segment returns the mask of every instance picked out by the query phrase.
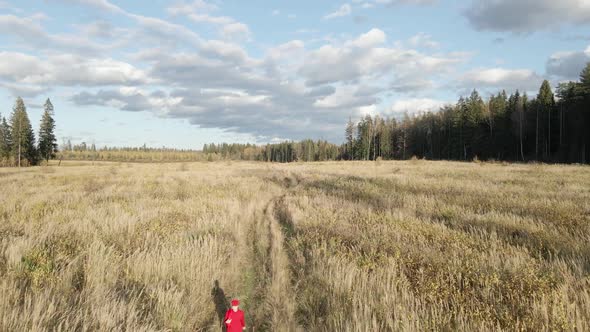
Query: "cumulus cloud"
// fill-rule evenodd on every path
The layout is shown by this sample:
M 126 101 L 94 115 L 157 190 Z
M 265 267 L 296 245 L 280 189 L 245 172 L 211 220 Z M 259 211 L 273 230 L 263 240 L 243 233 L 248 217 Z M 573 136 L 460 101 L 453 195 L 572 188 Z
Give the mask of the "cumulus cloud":
M 73 97 L 74 102 L 81 105 L 117 105 L 122 109 L 132 111 L 143 109 L 155 111 L 165 111 L 161 116 L 186 119 L 190 122 L 204 128 L 219 128 L 241 133 L 256 134 L 256 136 L 275 137 L 304 138 L 311 132 L 315 134 L 326 134 L 322 128 L 329 126 L 334 119 L 321 112 L 309 113 L 305 111 L 295 112 L 290 108 L 274 104 L 273 99 L 282 97 L 230 88 L 177 89 L 154 100 L 146 93 L 139 93 L 123 94 L 119 91 L 115 90 L 79 94 Z M 310 102 L 303 93 L 297 97 Z
M 102 53 L 110 47 L 107 45 L 102 45 L 88 41 L 87 39 L 80 36 L 63 34 L 48 34 L 39 23 L 39 14 L 30 16 L 22 17 L 11 15 L 0 15 L 0 32 L 1 34 L 15 38 L 24 45 L 28 47 L 37 49 L 42 48 L 47 48 L 71 52 L 75 52 L 87 54 L 93 54 Z
M 382 44 L 386 41 L 386 34 L 382 30 L 374 28 L 368 32 L 360 35 L 357 39 L 351 41 L 346 44 L 352 46 L 359 48 L 368 48 Z
M 478 30 L 505 31 L 521 33 L 545 29 L 554 26 L 558 26 L 565 23 L 574 24 L 590 24 L 590 3 L 586 0 L 499 0 L 481 1 L 475 0 L 463 13 L 473 27 Z
M 82 63 L 76 71 L 79 75 L 70 76 L 55 70 L 58 58 L 25 58 L 28 67 L 40 66 L 39 72 L 47 73 L 41 78 L 24 76 L 18 77 L 31 83 L 50 82 L 68 85 L 83 84 L 81 76 L 92 78 L 87 80 L 90 89 L 77 92 L 71 99 L 74 104 L 82 106 L 97 105 L 129 111 L 149 111 L 165 117 L 183 118 L 202 127 L 221 128 L 235 132 L 267 137 L 285 137 L 295 139 L 320 136 L 336 141 L 340 139 L 340 128 L 348 115 L 377 111 L 382 95 L 388 91 L 401 92 L 416 91 L 432 87 L 431 77 L 444 72 L 464 59 L 461 54 L 429 55 L 414 50 L 387 45 L 387 35 L 381 30 L 373 29 L 351 39 L 309 50 L 303 41 L 294 40 L 269 48 L 263 58 L 253 58 L 239 45 L 227 41 L 194 39 L 194 51 L 187 52 L 158 48 L 137 52 L 131 59 L 144 64 L 145 70 L 120 61 L 92 59 L 73 59 Z M 181 28 L 172 24 L 141 17 L 136 19 L 140 26 L 147 24 L 161 27 L 171 32 Z M 97 91 L 91 87 L 104 87 Z M 125 91 L 116 86 L 125 86 Z
M 71 99 L 75 104 L 84 106 L 93 105 L 107 106 L 127 111 L 141 111 L 169 109 L 174 106 L 179 102 L 179 98 L 169 98 L 164 92 L 157 90 L 151 93 L 145 91 L 134 87 L 120 87 L 122 88 L 111 90 L 100 90 L 95 93 L 90 93 L 85 91 L 75 94 Z
M 452 103 L 445 101 L 426 98 L 411 98 L 409 99 L 405 99 L 397 100 L 386 110 L 386 114 L 390 114 L 391 115 L 395 114 L 404 113 L 413 114 L 423 112 L 432 112 L 437 111 L 444 106 Z
M 286 43 L 284 43 L 270 49 L 267 53 L 269 58 L 276 59 L 292 59 L 292 55 L 301 51 L 304 50 L 305 44 L 302 40 L 293 40 Z
M 432 88 L 437 78 L 465 60 L 465 56 L 458 53 L 429 53 L 428 46 L 419 52 L 406 43 L 390 42 L 382 29 L 372 29 L 345 40 L 326 40 L 318 47 L 297 39 L 266 47 L 255 57 L 234 39 L 243 40 L 249 33 L 248 27 L 229 17 L 211 14 L 218 8 L 203 1 L 182 2 L 168 8 L 171 16 L 183 15 L 197 23 L 210 24 L 220 32 L 219 39 L 207 39 L 181 24 L 160 18 L 145 16 L 126 11 L 106 1 L 72 1 L 88 5 L 127 20 L 125 25 L 117 26 L 100 21 L 75 26 L 76 33 L 64 37 L 64 48 L 41 44 L 33 53 L 24 48 L 17 52 L 0 52 L 0 86 L 16 94 L 32 96 L 56 87 L 66 87 L 72 104 L 82 106 L 99 106 L 135 112 L 144 111 L 168 118 L 179 118 L 204 128 L 218 128 L 259 137 L 298 139 L 308 137 L 322 137 L 334 141 L 341 140 L 342 127 L 349 115 L 373 114 L 382 108 L 383 98 L 391 93 L 410 94 Z M 19 38 L 23 43 L 32 36 L 39 39 L 48 36 L 38 20 L 31 18 L 29 26 L 19 25 L 10 17 L 4 29 Z M 110 50 L 117 47 L 116 52 L 88 52 L 65 47 L 67 38 L 79 35 L 80 44 Z M 107 46 L 96 44 L 95 39 L 112 43 Z M 391 110 L 400 108 L 394 104 Z M 426 102 L 422 108 L 431 106 Z
M 559 52 L 551 55 L 546 64 L 546 71 L 548 75 L 554 76 L 560 79 L 575 81 L 577 80 L 581 72 L 590 61 L 590 47 L 584 51 L 564 52 Z
M 8 83 L 0 82 L 0 87 L 1 87 L 10 91 L 12 95 L 16 96 L 27 97 L 35 97 L 46 92 L 51 91 L 49 87 L 37 85 L 29 84 L 20 84 Z M 31 105 L 28 102 L 27 105 Z
M 314 85 L 332 83 L 340 81 L 352 81 L 364 78 L 380 78 L 387 75 L 406 76 L 411 73 L 420 77 L 437 73 L 443 73 L 447 68 L 464 60 L 464 55 L 460 54 L 434 55 L 427 55 L 412 49 L 408 49 L 393 47 L 386 47 L 382 45 L 386 39 L 385 33 L 378 29 L 373 29 L 353 40 L 348 41 L 341 46 L 325 45 L 309 53 L 300 71 L 301 75 L 306 78 L 307 84 Z
M 160 50 L 145 51 L 136 55 L 137 59 L 149 63 L 148 76 L 162 85 L 173 89 L 157 96 L 163 100 L 157 106 L 150 100 L 148 91 L 124 95 L 116 89 L 79 93 L 71 101 L 79 105 L 102 105 L 131 111 L 144 110 L 155 112 L 163 110 L 162 116 L 188 119 L 189 122 L 204 127 L 218 128 L 265 137 L 284 137 L 296 139 L 312 136 L 338 141 L 343 123 L 350 114 L 360 115 L 369 112 L 375 112 L 382 101 L 380 95 L 389 91 L 416 90 L 429 87 L 433 82 L 425 77 L 443 72 L 464 59 L 458 54 L 432 56 L 414 50 L 387 46 L 387 35 L 379 29 L 373 29 L 356 37 L 337 44 L 329 44 L 316 49 L 307 50 L 304 41 L 293 40 L 268 49 L 263 59 L 252 58 L 238 45 L 221 41 L 203 41 L 196 52 L 171 52 Z M 423 109 L 429 109 L 431 104 L 424 104 Z
M 374 93 L 362 93 L 364 87 L 352 85 L 353 86 L 343 86 L 337 87 L 333 93 L 322 98 L 318 99 L 314 102 L 313 106 L 320 108 L 348 108 L 361 107 L 374 104 L 378 101 Z
M 216 5 L 210 4 L 202 0 L 197 0 L 191 3 L 181 3 L 168 7 L 167 10 L 171 15 L 184 15 L 194 22 L 211 24 L 220 26 L 219 33 L 224 39 L 238 39 L 249 40 L 251 36 L 251 31 L 247 25 L 234 19 L 234 18 L 226 16 L 220 16 L 212 15 L 211 11 L 218 9 Z
M 324 19 L 332 19 L 334 18 L 347 16 L 351 14 L 352 10 L 351 6 L 348 4 L 343 4 L 339 9 L 334 12 L 331 13 L 324 16 Z
M 144 72 L 129 64 L 111 59 L 89 59 L 72 54 L 53 55 L 43 59 L 18 52 L 0 52 L 0 78 L 7 79 L 19 84 L 53 85 L 68 86 L 94 86 L 120 84 L 142 84 L 148 82 L 148 77 Z
M 249 40 L 251 35 L 250 30 L 247 25 L 242 23 L 236 22 L 235 23 L 225 24 L 221 29 L 221 34 L 223 38 L 231 40 L 232 39 L 238 39 Z
M 533 91 L 539 88 L 543 78 L 532 70 L 524 69 L 487 68 L 472 70 L 464 74 L 459 80 L 463 87 L 467 89 L 495 88 L 498 89 L 518 89 L 526 91 Z
M 0 52 L 0 77 L 6 78 L 15 81 L 25 81 L 27 78 L 37 80 L 42 77 L 47 70 L 46 65 L 42 63 L 39 59 L 33 56 L 25 54 L 13 52 Z

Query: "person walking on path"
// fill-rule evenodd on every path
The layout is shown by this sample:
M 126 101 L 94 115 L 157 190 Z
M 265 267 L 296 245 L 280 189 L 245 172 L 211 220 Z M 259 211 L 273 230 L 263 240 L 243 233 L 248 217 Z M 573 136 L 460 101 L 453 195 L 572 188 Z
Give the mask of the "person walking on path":
M 224 320 L 227 328 L 227 332 L 241 332 L 246 329 L 244 317 L 244 312 L 239 309 L 239 300 L 235 299 L 231 301 L 231 308 L 226 312 Z

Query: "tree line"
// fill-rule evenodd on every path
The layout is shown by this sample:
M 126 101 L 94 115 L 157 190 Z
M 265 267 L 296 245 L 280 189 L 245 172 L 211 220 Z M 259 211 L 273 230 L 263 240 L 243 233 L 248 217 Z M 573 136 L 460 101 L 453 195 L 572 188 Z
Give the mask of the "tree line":
M 202 151 L 207 156 L 207 160 L 212 161 L 220 159 L 245 160 L 276 162 L 313 161 L 336 160 L 341 158 L 340 146 L 323 140 L 314 141 L 310 139 L 306 139 L 298 142 L 285 142 L 260 146 L 249 144 L 241 144 L 237 143 L 231 144 L 224 143 L 220 144 L 205 144 Z
M 342 158 L 350 160 L 405 159 L 414 156 L 427 159 L 466 160 L 481 159 L 485 160 L 530 161 L 577 163 L 589 163 L 590 157 L 590 63 L 581 73 L 579 82 L 560 83 L 554 94 L 548 81 L 543 82 L 537 95 L 532 98 L 517 90 L 509 95 L 503 90 L 485 101 L 475 89 L 467 98 L 461 97 L 455 105 L 443 107 L 439 112 L 428 112 L 412 117 L 406 115 L 400 120 L 367 116 L 355 124 L 350 120 L 345 130 L 346 142 L 342 149 Z
M 205 161 L 205 157 L 200 151 L 184 149 L 178 149 L 162 147 L 158 148 L 147 147 L 145 144 L 141 147 L 112 147 L 104 146 L 99 148 L 94 144 L 88 145 L 85 141 L 78 144 L 72 144 L 69 140 L 61 145 L 60 157 L 64 160 L 78 160 L 101 161 L 128 162 L 182 162 Z
M 349 120 L 345 130 L 345 144 L 337 145 L 324 141 L 304 140 L 300 142 L 286 142 L 261 146 L 246 144 L 209 144 L 204 146 L 203 151 L 210 159 L 241 159 L 280 162 L 306 161 L 344 160 L 408 159 L 413 157 L 437 160 L 470 160 L 477 159 L 488 160 L 557 162 L 572 163 L 590 163 L 590 62 L 580 75 L 580 81 L 559 84 L 554 95 L 548 80 L 543 82 L 536 96 L 532 97 L 517 90 L 509 95 L 503 90 L 485 100 L 476 89 L 467 97 L 461 97 L 455 105 L 448 105 L 436 112 L 427 112 L 412 116 L 406 114 L 400 119 L 366 115 L 358 121 Z
M 10 166 L 19 166 L 36 165 L 43 160 L 47 162 L 54 157 L 57 152 L 57 147 L 55 132 L 54 109 L 50 99 L 47 99 L 44 105 L 44 109 L 38 133 L 38 143 L 30 121 L 25 104 L 22 98 L 18 96 L 9 119 L 0 115 L 0 164 Z

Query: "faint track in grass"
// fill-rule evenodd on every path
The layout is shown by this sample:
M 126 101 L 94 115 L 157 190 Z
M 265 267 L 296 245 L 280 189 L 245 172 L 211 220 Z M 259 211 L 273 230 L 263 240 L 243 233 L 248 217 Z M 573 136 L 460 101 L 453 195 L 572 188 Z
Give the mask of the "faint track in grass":
M 253 331 L 304 331 L 298 324 L 296 315 L 297 307 L 296 295 L 291 274 L 291 264 L 286 246 L 286 240 L 293 235 L 294 227 L 285 203 L 287 192 L 299 184 L 300 178 L 293 176 L 282 179 L 273 178 L 271 181 L 284 187 L 286 192 L 270 199 L 262 211 L 257 212 L 249 230 L 249 244 L 252 251 L 252 268 L 255 281 L 252 286 L 248 313 L 251 319 L 250 326 Z

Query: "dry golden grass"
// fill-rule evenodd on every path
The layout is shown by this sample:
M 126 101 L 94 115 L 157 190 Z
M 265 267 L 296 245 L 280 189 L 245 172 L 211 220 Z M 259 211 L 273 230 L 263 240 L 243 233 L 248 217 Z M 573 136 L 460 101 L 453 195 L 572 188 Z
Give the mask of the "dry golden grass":
M 342 162 L 279 164 L 237 162 L 164 164 L 142 164 L 63 162 L 61 166 L 0 170 L 0 331 L 93 330 L 174 331 L 219 330 L 219 317 L 231 297 L 240 297 L 249 327 L 259 331 L 456 331 L 585 331 L 590 330 L 590 167 L 434 162 L 415 160 L 404 162 Z

